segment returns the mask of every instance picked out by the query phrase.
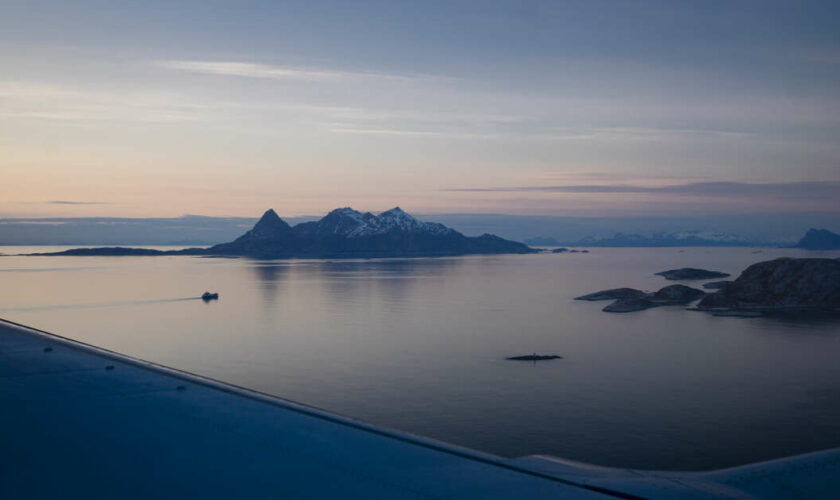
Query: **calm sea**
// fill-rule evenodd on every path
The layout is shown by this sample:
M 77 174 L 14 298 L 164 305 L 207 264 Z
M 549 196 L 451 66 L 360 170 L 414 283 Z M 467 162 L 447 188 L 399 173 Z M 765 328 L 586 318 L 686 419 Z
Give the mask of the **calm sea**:
M 671 306 L 623 315 L 600 312 L 605 303 L 573 301 L 575 296 L 605 288 L 626 286 L 655 290 L 670 283 L 652 273 L 676 267 L 700 267 L 737 274 L 751 263 L 780 256 L 805 256 L 796 250 L 735 248 L 723 249 L 690 248 L 686 249 L 594 249 L 588 254 L 551 254 L 422 259 L 332 261 L 263 261 L 185 257 L 0 257 L 0 316 L 99 346 L 383 425 L 505 456 L 547 454 L 604 465 L 656 469 L 708 469 L 840 446 L 840 322 L 827 318 L 720 318 Z M 534 353 L 561 354 L 562 360 L 537 363 L 505 361 L 506 356 Z M 206 304 L 195 298 L 206 290 L 220 292 L 220 300 Z M 46 248 L 0 247 L 7 254 Z M 839 257 L 838 252 L 806 255 Z

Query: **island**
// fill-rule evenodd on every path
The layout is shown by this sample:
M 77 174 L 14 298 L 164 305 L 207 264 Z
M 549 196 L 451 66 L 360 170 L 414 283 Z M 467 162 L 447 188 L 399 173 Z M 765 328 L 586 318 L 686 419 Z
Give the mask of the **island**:
M 605 312 L 621 313 L 638 311 L 660 306 L 677 305 L 684 305 L 694 301 L 706 295 L 706 293 L 701 290 L 678 284 L 664 287 L 656 292 L 642 296 L 631 296 L 620 298 L 602 309 Z
M 694 268 L 681 268 L 654 273 L 657 275 L 662 276 L 667 280 L 699 280 L 730 277 L 730 274 L 726 273 Z
M 521 361 L 540 361 L 547 360 L 562 359 L 562 356 L 552 355 L 539 355 L 535 353 L 534 354 L 510 357 L 504 358 L 508 360 Z
M 807 232 L 800 240 L 795 247 L 810 250 L 835 250 L 840 249 L 840 234 L 835 233 L 825 229 L 820 229 L 811 228 Z
M 538 252 L 527 245 L 488 234 L 471 238 L 442 224 L 420 221 L 397 207 L 375 215 L 369 212 L 362 213 L 346 207 L 331 211 L 322 219 L 291 226 L 281 219 L 273 209 L 269 209 L 251 229 L 234 241 L 215 245 L 208 248 L 191 248 L 180 250 L 163 250 L 121 247 L 79 248 L 58 252 L 30 254 L 36 255 L 89 256 L 131 256 L 187 255 L 225 257 L 248 257 L 260 259 L 295 258 L 367 258 L 390 257 L 429 257 L 477 254 L 525 254 Z
M 675 284 L 663 288 L 654 293 L 650 293 L 631 288 L 621 288 L 604 290 L 578 297 L 574 300 L 594 301 L 615 300 L 601 310 L 605 312 L 622 313 L 639 311 L 655 307 L 670 305 L 683 305 L 694 301 L 706 295 L 704 291 L 683 285 Z
M 840 259 L 816 258 L 781 258 L 750 265 L 735 281 L 724 288 L 703 298 L 697 305 L 697 309 L 717 313 L 771 313 L 813 311 L 840 312 Z
M 643 298 L 648 296 L 647 292 L 631 288 L 618 288 L 614 289 L 603 290 L 585 295 L 577 297 L 574 300 L 593 301 L 611 300 L 637 298 Z

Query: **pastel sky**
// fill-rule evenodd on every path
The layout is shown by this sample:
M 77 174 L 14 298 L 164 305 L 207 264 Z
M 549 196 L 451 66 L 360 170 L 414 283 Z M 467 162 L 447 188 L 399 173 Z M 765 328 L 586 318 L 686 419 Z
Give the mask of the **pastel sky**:
M 664 213 L 840 212 L 840 2 L 832 1 L 424 1 L 374 1 L 90 0 L 85 2 L 0 0 L 0 216 L 174 216 L 187 214 L 255 216 L 272 206 L 282 215 L 320 214 L 339 205 L 377 211 L 399 205 L 412 212 L 618 216 Z

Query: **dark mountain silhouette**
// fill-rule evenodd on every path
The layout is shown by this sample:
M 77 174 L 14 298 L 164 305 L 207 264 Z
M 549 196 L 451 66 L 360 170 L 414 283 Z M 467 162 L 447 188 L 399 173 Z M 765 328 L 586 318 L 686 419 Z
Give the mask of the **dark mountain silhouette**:
M 811 228 L 807 232 L 800 240 L 795 247 L 811 250 L 831 250 L 840 249 L 840 234 L 837 234 L 825 229 L 818 229 Z
M 780 258 L 774 260 L 757 263 L 750 266 L 733 282 L 718 292 L 708 295 L 697 305 L 699 309 L 774 312 L 797 310 L 840 310 L 840 259 L 796 258 Z
M 294 253 L 296 239 L 292 227 L 280 218 L 273 209 L 268 209 L 253 228 L 232 242 L 215 245 L 206 251 L 207 253 L 217 255 L 246 255 L 256 257 L 271 257 L 271 255 L 290 255 Z
M 231 242 L 219 244 L 206 249 L 195 248 L 176 251 L 162 251 L 138 248 L 79 248 L 45 255 L 194 255 L 221 256 L 245 256 L 257 258 L 355 258 L 444 256 L 474 254 L 528 253 L 537 251 L 524 244 L 507 240 L 488 234 L 477 237 L 468 237 L 441 224 L 420 221 L 397 207 L 377 215 L 368 212 L 362 213 L 347 207 L 332 211 L 320 220 L 289 226 L 272 210 L 268 210 L 250 231 Z
M 668 280 L 706 280 L 708 279 L 730 277 L 730 274 L 716 271 L 711 271 L 703 269 L 691 268 L 679 268 L 656 273 L 653 274 L 661 276 Z

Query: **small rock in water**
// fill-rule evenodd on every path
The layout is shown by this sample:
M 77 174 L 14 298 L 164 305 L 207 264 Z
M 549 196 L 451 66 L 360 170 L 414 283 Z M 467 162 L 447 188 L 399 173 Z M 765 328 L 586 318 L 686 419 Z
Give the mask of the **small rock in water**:
M 526 361 L 536 361 L 547 360 L 562 359 L 562 356 L 552 355 L 538 355 L 536 353 L 529 355 L 515 356 L 506 358 L 507 360 Z
M 655 273 L 655 275 L 663 276 L 666 280 L 694 280 L 718 278 L 722 278 L 730 276 L 729 274 L 720 272 L 694 268 L 681 268 Z

